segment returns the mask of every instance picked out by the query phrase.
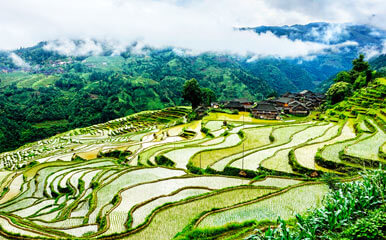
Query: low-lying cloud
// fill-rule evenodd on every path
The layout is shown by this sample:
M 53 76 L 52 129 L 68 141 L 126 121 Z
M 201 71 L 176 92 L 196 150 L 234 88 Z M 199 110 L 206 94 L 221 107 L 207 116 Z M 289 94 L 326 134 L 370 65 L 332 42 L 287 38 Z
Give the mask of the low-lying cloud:
M 291 58 L 313 56 L 311 55 L 319 54 L 327 50 L 338 51 L 341 47 L 358 45 L 356 42 L 346 42 L 339 44 L 331 44 L 331 45 L 320 43 L 295 40 L 291 40 L 284 36 L 279 37 L 270 32 L 258 34 L 252 31 L 243 31 L 231 30 L 232 32 L 217 33 L 219 38 L 217 43 L 207 44 L 203 43 L 210 40 L 205 37 L 200 39 L 197 38 L 195 42 L 186 42 L 179 40 L 158 41 L 156 44 L 152 41 L 146 39 L 138 40 L 134 43 L 132 42 L 123 42 L 102 40 L 98 41 L 89 39 L 77 40 L 62 39 L 48 42 L 43 48 L 49 51 L 55 51 L 62 55 L 73 56 L 99 55 L 107 51 L 112 52 L 112 55 L 117 55 L 128 49 L 134 54 L 147 54 L 146 49 L 148 47 L 159 49 L 168 48 L 173 48 L 176 54 L 193 56 L 205 53 L 217 53 L 244 56 L 243 57 L 252 56 L 251 60 L 268 56 L 272 57 Z M 227 41 L 220 41 L 224 37 L 228 38 Z
M 307 42 L 297 40 L 293 41 L 285 37 L 278 37 L 269 32 L 260 35 L 253 32 L 234 30 L 240 27 L 267 25 L 279 25 L 304 24 L 317 21 L 348 22 L 364 21 L 367 17 L 381 16 L 385 11 L 385 4 L 378 0 L 370 3 L 360 0 L 350 4 L 336 12 L 334 8 L 341 5 L 340 1 L 329 1 L 320 4 L 322 9 L 319 14 L 315 14 L 313 8 L 303 1 L 296 1 L 290 6 L 285 5 L 286 1 L 240 0 L 201 0 L 197 1 L 189 0 L 132 0 L 128 1 L 118 0 L 59 0 L 55 1 L 47 0 L 1 0 L 0 5 L 0 31 L 5 38 L 0 38 L 0 48 L 7 49 L 13 49 L 23 46 L 29 46 L 41 41 L 47 41 L 46 50 L 55 50 L 62 54 L 76 56 L 90 54 L 100 54 L 102 50 L 100 42 L 110 45 L 113 50 L 113 54 L 118 54 L 132 44 L 137 43 L 131 50 L 141 53 L 143 45 L 155 48 L 173 47 L 189 54 L 196 54 L 208 52 L 236 54 L 244 56 L 274 56 L 286 58 L 311 56 L 316 53 L 338 47 L 329 45 L 338 34 L 345 34 L 338 27 L 329 29 L 320 37 L 324 39 L 321 43 Z M 68 39 L 83 39 L 82 44 L 75 44 Z M 378 26 L 386 29 L 385 22 L 379 22 Z
M 311 29 L 310 36 L 311 36 L 320 41 L 324 43 L 330 44 L 331 43 L 337 42 L 343 38 L 348 35 L 347 26 L 347 24 L 333 24 L 335 23 L 327 25 L 321 28 L 317 28 L 315 27 Z
M 42 48 L 48 51 L 55 51 L 62 55 L 71 56 L 78 56 L 95 55 L 99 55 L 103 52 L 103 48 L 99 42 L 91 40 L 92 39 L 84 39 L 80 41 L 77 41 L 80 43 L 76 43 L 75 41 L 68 39 L 58 39 L 60 40 L 50 41 Z
M 9 56 L 14 64 L 19 67 L 24 68 L 30 68 L 30 65 L 24 61 L 21 57 L 14 53 L 10 53 Z
M 382 46 L 374 46 L 372 45 L 366 46 L 360 49 L 360 52 L 364 54 L 366 58 L 366 59 L 370 59 L 374 57 L 376 57 L 382 54 L 386 54 L 386 41 L 385 39 L 382 43 Z

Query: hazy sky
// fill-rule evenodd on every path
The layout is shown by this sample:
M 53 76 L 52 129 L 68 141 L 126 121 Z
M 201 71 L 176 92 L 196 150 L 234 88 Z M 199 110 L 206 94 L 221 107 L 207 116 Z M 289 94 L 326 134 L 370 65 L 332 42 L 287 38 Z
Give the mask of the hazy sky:
M 234 31 L 234 27 L 268 25 L 281 25 L 304 24 L 311 22 L 324 21 L 338 23 L 365 23 L 386 29 L 386 5 L 383 0 L 291 0 L 151 0 L 0 0 L 0 49 L 13 49 L 23 46 L 30 46 L 42 40 L 67 39 L 89 39 L 94 38 L 107 40 L 118 45 L 137 40 L 155 47 L 173 46 L 190 49 L 194 52 L 213 51 L 222 51 L 243 54 L 249 51 L 258 54 L 264 55 L 269 51 L 272 55 L 279 54 L 290 57 L 296 55 L 305 56 L 313 52 L 322 50 L 326 48 L 324 44 L 296 41 L 276 37 L 269 33 L 258 35 L 253 33 Z

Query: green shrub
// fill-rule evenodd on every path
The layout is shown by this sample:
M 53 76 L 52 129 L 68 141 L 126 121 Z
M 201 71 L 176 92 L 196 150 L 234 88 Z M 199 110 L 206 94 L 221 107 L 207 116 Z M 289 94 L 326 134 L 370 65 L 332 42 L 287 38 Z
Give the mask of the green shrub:
M 308 213 L 306 216 L 296 215 L 297 223 L 297 227 L 292 229 L 286 228 L 286 222 L 280 219 L 278 221 L 279 227 L 275 229 L 270 229 L 263 233 L 254 234 L 247 239 L 270 240 L 280 240 L 284 239 L 288 240 L 309 239 L 341 239 L 344 237 L 351 239 L 384 239 L 385 225 L 386 227 L 385 202 L 384 198 L 386 191 L 386 171 L 382 169 L 365 172 L 362 176 L 362 181 L 357 181 L 345 183 L 336 183 L 336 191 L 331 191 L 325 198 L 323 202 L 323 206 Z M 335 237 L 342 234 L 342 237 Z
M 274 142 L 275 138 L 272 133 L 271 131 L 271 135 L 270 133 L 269 138 L 270 142 Z
M 385 239 L 386 235 L 385 236 L 386 228 L 386 208 L 384 204 L 381 208 L 373 211 L 367 216 L 363 218 L 358 219 L 353 225 L 343 232 L 342 236 L 355 240 L 378 239 Z
M 220 135 L 225 137 L 229 135 L 230 134 L 229 131 L 226 131 L 222 133 L 222 134 Z
M 112 200 L 111 199 L 111 204 L 115 205 L 119 202 L 120 198 L 121 197 L 117 194 L 115 195 L 114 196 Z
M 159 165 L 167 166 L 172 167 L 176 166 L 175 165 L 175 162 L 174 162 L 165 156 L 163 155 L 159 155 L 161 156 L 156 156 L 155 158 L 155 162 Z
M 68 187 L 63 188 L 59 185 L 57 186 L 58 188 L 58 190 L 60 194 L 67 194 L 71 195 L 75 192 L 74 191 L 71 187 L 66 186 Z
M 245 136 L 244 132 L 241 130 L 237 133 L 242 140 Z
M 205 170 L 195 166 L 189 161 L 186 167 L 187 167 L 187 168 L 191 173 L 196 174 L 203 175 L 205 172 Z
M 208 137 L 212 137 L 213 139 L 214 136 L 211 132 L 210 134 L 210 129 L 206 128 L 207 127 L 202 127 L 201 129 L 201 133 L 202 132 L 208 136 Z
M 201 132 L 205 133 L 206 134 L 207 134 L 211 131 L 209 129 L 205 127 L 201 127 Z
M 9 187 L 7 185 L 5 188 L 4 186 L 2 193 L 1 192 L 0 198 L 1 198 L 9 191 Z
M 95 189 L 99 186 L 99 182 L 95 181 L 92 181 L 90 185 L 91 188 L 94 189 Z
M 85 189 L 85 184 L 84 180 L 80 179 L 78 181 L 78 186 L 77 187 L 80 193 L 82 193 Z

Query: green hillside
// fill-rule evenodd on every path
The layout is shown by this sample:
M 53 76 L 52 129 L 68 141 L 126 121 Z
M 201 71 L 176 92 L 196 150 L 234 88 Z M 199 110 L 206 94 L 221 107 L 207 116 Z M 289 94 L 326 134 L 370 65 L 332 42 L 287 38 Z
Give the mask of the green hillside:
M 84 58 L 70 58 L 44 52 L 38 47 L 17 51 L 20 55 L 32 62 L 40 63 L 40 68 L 29 72 L 17 71 L 6 73 L 0 73 L 0 108 L 2 112 L 0 119 L 0 152 L 13 149 L 29 142 L 45 138 L 74 128 L 81 127 L 103 122 L 144 110 L 152 110 L 187 104 L 183 99 L 181 94 L 183 85 L 187 79 L 196 78 L 202 87 L 209 88 L 215 92 L 218 100 L 246 97 L 252 100 L 260 99 L 274 92 L 267 82 L 244 70 L 236 60 L 231 57 L 208 55 L 202 55 L 195 57 L 182 57 L 170 50 L 154 51 L 148 56 L 137 55 L 111 56 L 95 56 Z M 52 125 L 51 121 L 61 124 Z M 47 126 L 42 130 L 41 125 Z
M 378 78 L 373 81 L 369 83 L 366 87 L 359 89 L 353 93 L 350 97 L 334 106 L 325 112 L 330 116 L 339 118 L 348 117 L 357 117 L 361 115 L 369 116 L 374 118 L 374 119 L 379 125 L 384 126 L 386 125 L 386 104 L 385 100 L 386 92 L 386 78 Z
M 356 239 L 359 235 L 370 239 L 382 239 L 384 224 L 385 166 L 386 162 L 385 105 L 386 79 L 378 76 L 361 57 L 354 60 L 352 71 L 339 73 L 327 93 L 327 101 L 322 107 L 323 112 L 313 112 L 307 116 L 277 120 L 254 119 L 248 112 L 228 112 L 212 108 L 200 119 L 193 120 L 190 107 L 171 107 L 160 110 L 145 111 L 97 124 L 64 132 L 43 140 L 27 144 L 15 150 L 0 154 L 0 235 L 10 239 L 52 238 L 65 239 L 166 239 L 268 239 L 316 239 L 320 236 L 327 236 L 332 239 Z M 70 123 L 62 121 L 34 124 L 40 130 Z M 150 78 L 136 78 L 133 86 L 158 84 Z

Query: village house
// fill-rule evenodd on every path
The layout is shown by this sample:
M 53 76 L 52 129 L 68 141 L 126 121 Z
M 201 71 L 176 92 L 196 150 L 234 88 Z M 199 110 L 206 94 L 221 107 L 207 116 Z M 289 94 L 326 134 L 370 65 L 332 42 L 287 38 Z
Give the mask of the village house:
M 294 101 L 290 103 L 289 104 L 289 113 L 294 115 L 301 116 L 305 116 L 309 114 L 310 113 L 310 109 L 304 104 L 298 101 Z
M 305 90 L 298 93 L 290 93 L 288 92 L 284 94 L 280 97 L 276 99 L 272 100 L 272 102 L 276 104 L 274 105 L 278 108 L 277 109 L 285 113 L 289 113 L 298 112 L 298 113 L 312 110 L 320 106 L 320 105 L 324 100 L 326 95 L 322 94 L 314 93 L 313 92 L 308 90 Z M 297 110 L 292 109 L 296 106 Z M 299 103 L 301 104 L 299 107 Z
M 254 102 L 249 100 L 246 98 L 242 98 L 238 99 L 235 99 L 228 102 L 223 105 L 224 108 L 232 110 L 245 111 L 250 111 L 254 104 Z
M 234 111 L 235 110 L 241 111 L 245 111 L 245 106 L 241 103 L 239 101 L 235 101 L 233 100 L 229 102 L 224 105 L 224 108 Z
M 289 112 L 289 103 L 294 100 L 293 98 L 285 97 L 280 97 L 280 98 L 270 101 L 273 102 L 278 110 L 282 112 L 287 113 Z
M 210 107 L 212 108 L 219 109 L 217 108 L 222 108 L 229 102 L 227 101 L 219 101 L 217 102 L 211 102 Z
M 235 99 L 232 101 L 236 101 L 241 103 L 244 107 L 244 108 L 248 110 L 252 108 L 254 104 L 254 102 L 249 100 L 246 98 L 241 98 L 239 99 Z
M 259 102 L 256 106 L 251 109 L 252 114 L 255 118 L 262 119 L 279 120 L 280 118 L 280 112 L 273 104 L 269 102 L 263 101 L 264 102 Z

